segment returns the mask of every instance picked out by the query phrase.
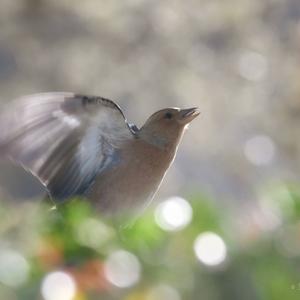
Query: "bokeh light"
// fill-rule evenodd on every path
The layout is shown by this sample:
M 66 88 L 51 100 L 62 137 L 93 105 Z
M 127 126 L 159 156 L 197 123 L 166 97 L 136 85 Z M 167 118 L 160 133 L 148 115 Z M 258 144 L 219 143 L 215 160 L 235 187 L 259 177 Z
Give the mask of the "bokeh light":
M 192 219 L 192 209 L 189 203 L 185 199 L 175 196 L 177 197 L 172 197 L 161 203 L 157 207 L 155 211 L 155 220 L 158 225 L 163 229 L 167 231 L 177 231 L 182 229 L 190 223 Z
M 69 300 L 73 299 L 76 293 L 76 286 L 75 282 L 72 277 L 68 274 L 64 272 L 60 271 L 56 271 L 51 273 L 47 274 L 42 283 L 41 290 L 42 295 L 45 300 Z
M 146 300 L 157 300 L 161 299 L 166 300 L 181 300 L 181 297 L 179 293 L 176 289 L 171 286 L 165 284 L 161 284 L 159 285 L 154 287 L 148 292 L 146 296 Z
M 117 287 L 124 288 L 132 286 L 138 282 L 140 278 L 141 274 L 141 267 L 139 262 L 136 256 L 124 250 L 118 250 L 110 254 L 105 264 L 104 270 L 107 280 Z
M 263 231 L 268 231 L 277 230 L 277 228 L 281 226 L 283 221 L 283 211 L 281 207 L 280 208 L 280 203 L 276 201 L 270 197 L 265 196 L 261 196 L 263 197 L 259 198 L 258 204 L 258 210 L 253 209 L 252 212 L 254 221 L 258 227 L 259 228 Z M 288 208 L 288 206 L 285 207 Z
M 253 164 L 259 166 L 266 165 L 270 164 L 273 160 L 275 155 L 275 147 L 274 143 L 270 137 L 263 135 L 257 135 L 247 140 L 245 144 L 244 151 L 246 158 Z
M 13 250 L 3 249 L 0 252 L 0 282 L 8 286 L 15 287 L 22 285 L 28 278 L 30 269 L 29 265 L 25 258 L 19 253 Z
M 90 218 L 88 218 L 82 222 L 76 229 L 76 235 L 78 240 L 80 244 L 87 246 L 91 248 L 98 249 L 106 242 L 113 237 L 114 232 L 112 228 L 109 227 L 100 221 L 96 219 Z
M 218 235 L 212 232 L 204 232 L 197 237 L 194 243 L 194 250 L 197 257 L 202 263 L 208 266 L 216 266 L 221 264 L 225 261 L 227 254 L 227 249 L 225 244 L 222 238 Z
M 266 57 L 259 53 L 252 51 L 247 51 L 241 54 L 238 65 L 239 74 L 244 78 L 251 81 L 260 81 L 264 79 L 266 77 L 268 69 L 268 64 L 266 58 Z

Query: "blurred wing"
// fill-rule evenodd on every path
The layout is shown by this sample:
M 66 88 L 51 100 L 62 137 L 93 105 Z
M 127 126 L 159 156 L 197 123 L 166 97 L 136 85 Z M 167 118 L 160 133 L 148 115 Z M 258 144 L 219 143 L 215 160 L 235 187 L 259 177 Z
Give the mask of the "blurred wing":
M 47 188 L 51 196 L 56 199 L 64 199 L 76 195 L 83 194 L 93 182 L 95 177 L 117 160 L 117 150 L 125 140 L 132 138 L 132 134 L 121 110 L 113 101 L 99 97 L 92 97 L 77 95 L 70 93 L 46 93 L 27 96 L 13 102 L 0 118 L 0 154 L 8 157 L 28 170 L 37 177 Z

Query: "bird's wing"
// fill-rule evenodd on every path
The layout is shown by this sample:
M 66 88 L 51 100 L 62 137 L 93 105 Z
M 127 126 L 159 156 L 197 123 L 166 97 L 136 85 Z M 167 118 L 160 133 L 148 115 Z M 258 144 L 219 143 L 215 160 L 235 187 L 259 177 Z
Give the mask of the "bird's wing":
M 75 195 L 83 194 L 94 181 L 95 176 L 117 161 L 118 151 L 124 141 L 134 137 L 119 106 L 110 100 L 99 97 L 92 97 L 77 95 L 70 93 L 46 93 L 22 97 L 10 104 L 0 117 L 0 155 L 5 155 L 21 165 L 40 179 L 54 199 L 62 200 Z

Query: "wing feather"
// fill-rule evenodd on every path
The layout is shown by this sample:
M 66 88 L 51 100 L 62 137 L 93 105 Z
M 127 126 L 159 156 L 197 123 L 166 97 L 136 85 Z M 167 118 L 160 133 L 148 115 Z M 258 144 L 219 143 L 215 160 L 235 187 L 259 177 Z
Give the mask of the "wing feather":
M 0 134 L 0 154 L 9 158 L 18 163 L 40 179 L 54 199 L 63 200 L 72 196 L 84 194 L 93 182 L 96 176 L 101 174 L 105 169 L 117 162 L 119 149 L 126 140 L 133 138 L 133 134 L 119 106 L 110 100 L 99 97 L 93 97 L 77 95 L 70 93 L 46 93 L 27 96 L 19 99 L 10 104 L 7 109 L 0 117 L 0 126 L 2 130 Z

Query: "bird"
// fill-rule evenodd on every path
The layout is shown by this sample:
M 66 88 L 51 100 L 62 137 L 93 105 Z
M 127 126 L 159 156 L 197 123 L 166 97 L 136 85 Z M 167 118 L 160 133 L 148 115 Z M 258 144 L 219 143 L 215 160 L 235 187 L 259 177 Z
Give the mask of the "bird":
M 167 171 L 174 160 L 178 146 L 185 130 L 190 122 L 201 113 L 197 107 L 182 109 L 174 107 L 161 109 L 152 114 L 140 128 L 132 123 L 128 122 L 120 106 L 113 101 L 99 96 L 89 96 L 67 92 L 52 92 L 23 96 L 9 103 L 0 115 L 0 158 L 10 160 L 38 178 L 53 201 L 60 203 L 77 196 L 87 199 L 97 210 L 108 214 L 125 211 L 137 211 L 144 208 L 152 200 L 160 186 Z

